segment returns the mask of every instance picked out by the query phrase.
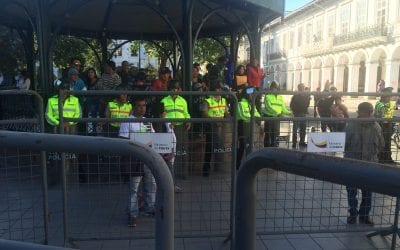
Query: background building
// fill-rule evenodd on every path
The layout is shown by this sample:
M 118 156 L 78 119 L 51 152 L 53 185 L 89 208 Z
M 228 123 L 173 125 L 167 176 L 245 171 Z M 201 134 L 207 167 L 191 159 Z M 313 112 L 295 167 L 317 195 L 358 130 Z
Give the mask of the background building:
M 263 32 L 262 41 L 262 54 L 261 63 L 264 67 L 264 71 L 269 73 L 267 81 L 275 80 L 288 90 L 295 90 L 298 83 L 304 83 L 314 91 L 319 87 L 323 89 L 326 82 L 332 82 L 340 91 L 349 92 L 376 92 L 376 84 L 380 79 L 385 80 L 387 86 L 398 89 L 400 78 L 400 0 L 314 0 L 314 1 L 286 15 L 282 20 L 278 19 L 266 25 Z

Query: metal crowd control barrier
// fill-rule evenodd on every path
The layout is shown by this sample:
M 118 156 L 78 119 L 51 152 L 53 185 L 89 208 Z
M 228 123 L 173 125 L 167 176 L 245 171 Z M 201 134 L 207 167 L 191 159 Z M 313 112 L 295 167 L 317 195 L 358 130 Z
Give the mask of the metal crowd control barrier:
M 133 155 L 145 163 L 150 169 L 155 178 L 158 189 L 156 196 L 156 219 L 155 228 L 156 242 L 155 247 L 159 250 L 174 250 L 174 188 L 171 174 L 166 164 L 161 156 L 146 146 L 126 140 L 118 139 L 94 137 L 87 137 L 68 135 L 41 134 L 0 131 L 0 146 L 9 148 L 20 149 L 45 150 L 47 151 L 54 150 L 62 152 L 92 153 L 109 154 Z M 64 245 L 69 240 L 67 222 L 68 222 L 67 205 L 67 200 L 64 196 Z
M 32 132 L 39 132 L 44 133 L 44 122 L 43 99 L 37 92 L 33 91 L 9 90 L 1 90 L 0 93 L 1 98 L 0 109 L 0 128 L 19 131 Z M 46 154 L 43 150 L 40 154 L 40 158 L 39 162 L 41 169 L 42 185 L 42 189 L 43 223 L 43 237 L 40 241 L 47 245 L 48 242 L 48 226 L 49 222 L 48 218 L 49 214 L 48 209 L 47 169 L 46 164 Z M 42 235 L 39 233 L 33 233 L 33 235 Z M 7 184 L 7 177 L 3 181 Z M 26 214 L 26 212 L 21 211 L 21 214 Z M 14 97 L 22 97 L 20 100 Z M 19 166 L 13 166 L 13 168 L 19 168 Z M 33 126 L 26 126 L 29 124 L 33 124 Z M 26 118 L 25 115 L 26 115 L 32 118 Z M 10 228 L 7 231 L 12 232 Z M 34 97 L 33 101 L 30 97 Z M 4 144 L 0 147 L 4 148 Z M 21 230 L 23 235 L 24 230 Z M 12 98 L 14 99 L 6 99 L 8 98 Z M 23 240 L 23 236 L 20 240 Z
M 220 95 L 230 100 L 231 110 L 230 116 L 225 118 L 198 118 L 203 116 L 190 115 L 193 118 L 187 119 L 145 118 L 146 119 L 128 118 L 121 119 L 84 117 L 80 119 L 72 119 L 62 118 L 60 113 L 60 120 L 84 123 L 94 122 L 99 123 L 122 122 L 150 122 L 154 123 L 167 122 L 179 122 L 186 121 L 203 126 L 207 124 L 223 123 L 225 125 L 223 133 L 226 138 L 226 148 L 221 150 L 225 158 L 220 163 L 227 172 L 211 172 L 209 178 L 198 177 L 199 173 L 194 171 L 196 168 L 203 167 L 204 160 L 202 159 L 204 152 L 205 136 L 199 139 L 203 149 L 195 148 L 190 149 L 187 165 L 188 165 L 193 172 L 186 178 L 178 177 L 175 179 L 177 186 L 182 187 L 183 190 L 176 195 L 175 204 L 176 209 L 175 222 L 175 233 L 176 237 L 198 237 L 225 236 L 233 231 L 234 215 L 234 201 L 235 197 L 234 190 L 236 175 L 236 163 L 237 125 L 236 118 L 237 100 L 235 92 L 202 92 L 191 91 L 177 93 L 186 98 L 189 107 L 191 98 L 202 96 Z M 150 97 L 165 96 L 177 94 L 176 92 L 162 91 L 71 91 L 70 93 L 78 97 L 111 96 L 116 96 L 122 94 L 126 94 L 133 99 L 137 96 L 148 98 Z M 135 237 L 151 238 L 151 236 L 144 226 L 135 228 L 139 233 L 135 235 L 125 234 L 130 231 L 118 229 L 113 235 L 113 239 L 131 239 Z M 78 241 L 89 238 L 104 239 L 104 237 L 99 237 L 99 230 L 93 230 L 91 234 L 85 235 L 77 235 L 74 239 Z M 187 143 L 192 146 L 198 143 L 196 139 L 190 138 Z M 104 185 L 115 184 L 121 184 L 117 179 L 113 181 L 109 181 Z M 190 132 L 189 137 L 194 136 L 195 132 Z M 92 183 L 87 182 L 88 186 Z M 109 235 L 105 238 L 110 239 Z
M 7 240 L 0 239 L 0 249 L 15 250 L 27 250 L 25 249 L 34 250 L 73 250 L 69 248 L 50 246 L 42 245 L 24 242 Z
M 235 229 L 233 237 L 232 249 L 245 249 L 254 250 L 256 239 L 256 223 L 255 210 L 256 192 L 255 179 L 258 172 L 264 168 L 268 168 L 317 179 L 344 185 L 351 185 L 358 188 L 368 189 L 374 192 L 385 194 L 395 197 L 400 197 L 400 169 L 393 167 L 376 163 L 371 163 L 349 159 L 342 159 L 290 150 L 273 148 L 266 148 L 253 153 L 248 156 L 242 164 L 238 173 L 237 181 L 236 217 Z M 397 232 L 393 232 L 393 236 L 392 249 L 394 249 Z

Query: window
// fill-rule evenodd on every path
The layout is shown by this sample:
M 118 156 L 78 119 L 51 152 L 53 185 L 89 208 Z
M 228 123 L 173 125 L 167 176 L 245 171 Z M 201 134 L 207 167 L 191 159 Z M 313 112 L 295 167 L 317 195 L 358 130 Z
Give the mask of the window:
M 340 10 L 340 32 L 341 34 L 345 34 L 349 32 L 350 16 L 350 2 L 349 4 L 343 5 Z
M 116 50 L 115 49 L 114 56 L 115 57 L 122 56 L 122 51 L 121 47 L 119 48 Z
M 312 26 L 312 24 L 311 23 L 307 23 L 306 28 L 306 44 L 310 44 L 311 42 Z
M 335 33 L 336 21 L 336 14 L 335 12 L 328 14 L 328 36 L 334 36 L 336 32 Z
M 290 31 L 289 40 L 289 48 L 292 49 L 293 49 L 294 45 L 294 37 L 295 33 L 294 31 Z
M 357 2 L 356 11 L 357 9 L 356 20 L 356 24 L 358 25 L 357 29 L 364 28 L 366 25 L 367 27 L 367 7 L 368 1 L 366 0 L 358 0 Z
M 270 54 L 269 47 L 269 41 L 264 41 L 263 48 L 264 52 L 263 56 L 264 54 L 263 59 L 264 63 L 267 63 L 268 61 L 268 54 Z
M 286 53 L 287 47 L 287 34 L 285 34 L 287 33 L 283 34 L 283 39 L 282 43 L 283 51 L 285 51 Z
M 246 48 L 246 60 L 249 61 L 250 61 L 250 57 L 251 53 L 250 48 L 251 47 Z
M 276 52 L 275 46 L 275 42 L 274 38 L 271 38 L 270 41 L 269 45 L 270 45 L 269 51 L 271 52 L 269 53 L 273 53 Z
M 314 38 L 314 42 L 318 42 L 322 40 L 323 36 L 323 16 L 321 15 L 316 18 Z
M 376 0 L 376 19 L 377 17 L 376 21 L 377 25 L 386 23 L 386 11 L 387 1 L 385 0 Z
M 303 28 L 301 25 L 298 29 L 297 44 L 298 47 L 302 46 L 303 32 Z

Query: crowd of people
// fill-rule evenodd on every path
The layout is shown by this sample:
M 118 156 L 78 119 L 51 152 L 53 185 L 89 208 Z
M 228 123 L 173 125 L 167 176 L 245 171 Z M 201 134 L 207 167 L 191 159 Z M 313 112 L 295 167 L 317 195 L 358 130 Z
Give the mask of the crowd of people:
M 237 150 L 237 169 L 249 145 L 249 125 L 252 117 L 264 117 L 264 147 L 279 147 L 277 139 L 280 134 L 280 121 L 276 117 L 291 116 L 298 118 L 306 117 L 309 113 L 311 97 L 305 85 L 300 83 L 287 108 L 283 95 L 278 94 L 280 87 L 277 82 L 271 82 L 265 96 L 256 97 L 254 109 L 251 105 L 254 91 L 261 89 L 264 75 L 256 60 L 246 66 L 240 65 L 236 68 L 232 86 L 226 86 L 226 57 L 220 57 L 215 65 L 207 65 L 207 73 L 202 76 L 199 63 L 193 64 L 193 74 L 191 91 L 216 91 L 216 95 L 186 98 L 180 95 L 183 86 L 180 81 L 171 77 L 171 70 L 167 67 L 161 67 L 155 80 L 149 81 L 145 71 L 140 71 L 135 75 L 130 74 L 129 63 L 125 61 L 121 66 L 121 71 L 117 72 L 115 63 L 111 60 L 105 63 L 102 76 L 98 77 L 95 68 L 89 68 L 83 73 L 81 61 L 76 58 L 71 59 L 70 67 L 65 70 L 57 94 L 48 99 L 46 111 L 46 118 L 54 133 L 59 133 L 59 113 L 58 106 L 59 94 L 63 103 L 63 114 L 64 118 L 103 117 L 114 119 L 107 123 L 89 123 L 84 125 L 69 121 L 62 125 L 64 133 L 85 133 L 91 135 L 133 139 L 136 133 L 172 133 L 175 140 L 172 153 L 162 155 L 174 176 L 184 179 L 188 178 L 188 140 L 205 139 L 205 148 L 202 175 L 207 178 L 213 170 L 218 171 L 222 168 L 223 160 L 220 151 L 224 152 L 224 139 L 225 123 L 217 120 L 231 116 L 232 105 L 228 97 L 222 93 L 231 89 L 236 91 L 238 99 L 236 118 L 238 122 L 238 145 L 233 145 Z M 315 116 L 335 118 L 329 121 L 321 121 L 322 132 L 346 132 L 346 157 L 384 163 L 392 163 L 390 144 L 393 127 L 391 122 L 347 124 L 345 118 L 349 118 L 348 109 L 332 83 L 327 82 L 324 89 L 325 94 L 314 96 Z M 145 211 L 149 213 L 154 210 L 154 195 L 147 194 L 155 191 L 154 179 L 146 166 L 134 159 L 123 158 L 121 171 L 129 184 L 129 226 L 136 226 L 139 209 L 137 195 L 139 183 L 143 182 Z M 360 118 L 366 117 L 391 118 L 395 108 L 395 104 L 388 95 L 384 95 L 373 108 L 372 104 L 366 102 L 359 104 L 358 113 Z M 362 208 L 357 212 L 356 188 L 347 187 L 350 209 L 349 224 L 355 223 L 354 216 L 359 215 L 360 223 L 373 224 L 368 216 L 371 204 L 371 193 L 363 189 Z M 294 120 L 292 134 L 292 148 L 306 147 L 306 121 L 302 119 Z M 117 90 L 119 94 L 115 97 L 95 96 L 75 97 L 66 90 Z M 119 122 L 113 118 L 145 118 L 179 118 L 183 120 L 163 123 Z M 130 96 L 123 92 L 128 90 L 151 91 L 173 91 L 172 95 L 158 96 Z M 208 118 L 211 122 L 195 123 L 188 122 L 190 117 L 197 118 Z M 392 88 L 384 88 L 379 91 L 385 93 L 391 92 Z M 375 135 L 365 139 L 366 132 Z M 175 186 L 176 191 L 181 191 L 181 187 Z M 262 110 L 261 99 L 264 103 Z

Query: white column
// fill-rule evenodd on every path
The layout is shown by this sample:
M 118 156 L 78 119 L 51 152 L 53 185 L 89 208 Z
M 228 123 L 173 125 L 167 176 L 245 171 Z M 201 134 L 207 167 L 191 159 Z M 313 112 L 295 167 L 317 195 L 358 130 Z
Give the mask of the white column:
M 339 92 L 343 91 L 343 87 L 344 69 L 344 65 L 337 65 L 335 68 L 335 83 L 334 83 L 336 87 Z
M 351 92 L 358 92 L 359 71 L 360 64 L 349 64 L 349 83 L 348 90 Z
M 398 82 L 399 72 L 400 61 L 392 61 L 388 60 L 387 62 L 386 60 L 386 69 L 385 76 L 386 86 L 389 87 L 393 87 L 395 92 L 396 91 L 397 91 L 398 86 Z
M 376 62 L 367 62 L 366 65 L 366 87 L 365 91 L 368 92 L 376 92 L 377 74 L 377 69 L 379 64 Z

